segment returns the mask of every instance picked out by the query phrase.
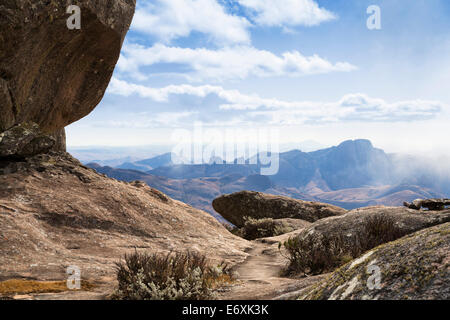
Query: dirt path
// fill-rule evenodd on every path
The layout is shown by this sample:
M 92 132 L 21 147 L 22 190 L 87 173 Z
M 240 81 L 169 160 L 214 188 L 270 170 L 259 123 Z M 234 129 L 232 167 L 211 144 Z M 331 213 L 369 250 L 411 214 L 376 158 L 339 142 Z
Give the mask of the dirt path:
M 278 249 L 278 243 L 284 241 L 302 230 L 300 230 L 277 237 L 260 239 L 252 241 L 252 246 L 247 253 L 249 254 L 245 261 L 233 268 L 239 274 L 237 282 L 229 287 L 223 288 L 218 294 L 217 299 L 222 300 L 259 300 L 282 299 L 294 299 L 298 296 L 297 292 L 323 279 L 327 275 L 296 279 L 288 278 L 281 276 L 283 269 L 286 267 L 287 261 L 280 253 Z M 95 290 L 88 292 L 72 292 L 25 295 L 16 296 L 16 299 L 26 300 L 30 299 L 39 300 L 51 300 L 55 299 L 62 300 L 74 300 L 83 299 L 90 300 L 105 299 L 108 293 L 113 291 L 114 278 L 104 279 Z
M 219 299 L 236 300 L 267 300 L 281 298 L 291 298 L 288 293 L 293 293 L 309 286 L 323 278 L 323 276 L 320 276 L 297 279 L 282 277 L 281 274 L 286 265 L 287 261 L 280 253 L 278 249 L 278 242 L 287 239 L 288 235 L 278 237 L 262 239 L 253 241 L 254 245 L 250 251 L 247 259 L 235 268 L 239 276 L 236 284 L 220 294 Z

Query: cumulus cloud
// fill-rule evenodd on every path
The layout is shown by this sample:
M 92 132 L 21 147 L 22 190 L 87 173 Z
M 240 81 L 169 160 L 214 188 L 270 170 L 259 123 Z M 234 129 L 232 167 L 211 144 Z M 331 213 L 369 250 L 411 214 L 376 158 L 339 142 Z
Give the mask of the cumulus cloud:
M 154 0 L 140 5 L 138 5 L 132 26 L 132 30 L 155 36 L 162 41 L 168 42 L 174 39 L 188 36 L 193 32 L 198 32 L 206 35 L 210 37 L 212 41 L 221 44 L 250 43 L 250 37 L 248 29 L 250 22 L 244 17 L 228 14 L 222 6 L 215 0 Z
M 241 0 L 237 0 L 241 5 L 249 9 L 253 14 L 253 20 L 256 24 L 264 26 L 272 26 L 289 27 L 302 25 L 303 26 L 314 26 L 319 24 L 336 18 L 335 14 L 323 8 L 320 8 L 316 1 L 312 0 Z
M 252 76 L 257 77 L 270 77 L 283 76 L 296 77 L 304 75 L 319 74 L 334 72 L 347 72 L 357 69 L 352 64 L 345 62 L 339 62 L 333 63 L 317 55 L 305 56 L 295 50 L 278 55 L 266 50 L 260 50 L 250 46 L 243 46 L 227 47 L 216 50 L 201 48 L 193 49 L 189 48 L 169 47 L 163 44 L 156 44 L 151 47 L 146 47 L 134 44 L 128 44 L 123 49 L 118 65 L 119 71 L 132 74 L 140 79 L 146 76 L 139 70 L 143 67 L 164 63 L 188 66 L 188 69 L 178 74 L 192 81 L 242 79 Z
M 187 95 L 202 98 L 212 95 L 216 96 L 221 102 L 218 107 L 224 117 L 228 113 L 232 115 L 235 122 L 237 114 L 243 123 L 255 119 L 266 124 L 281 125 L 291 125 L 307 123 L 346 122 L 356 121 L 375 122 L 392 122 L 425 120 L 433 118 L 440 113 L 444 107 L 442 103 L 434 101 L 415 100 L 390 103 L 382 99 L 373 98 L 361 93 L 345 95 L 340 101 L 332 102 L 302 101 L 287 101 L 263 98 L 257 95 L 242 94 L 237 90 L 227 90 L 219 86 L 205 85 L 201 86 L 183 85 L 172 85 L 161 88 L 153 88 L 130 83 L 113 77 L 109 89 L 109 93 L 125 96 L 135 95 L 158 102 L 169 102 L 172 95 Z
M 169 42 L 175 39 L 190 36 L 194 31 L 206 35 L 214 42 L 221 45 L 238 44 L 250 44 L 250 35 L 249 28 L 255 25 L 266 26 L 281 26 L 285 30 L 295 26 L 313 26 L 337 18 L 334 14 L 318 5 L 315 0 L 230 0 L 227 5 L 223 6 L 224 0 L 154 0 L 150 2 L 139 3 L 135 15 L 132 26 L 132 30 L 155 36 L 163 42 Z M 236 5 L 244 7 L 248 12 L 254 25 L 244 16 L 230 13 L 225 7 L 236 7 Z

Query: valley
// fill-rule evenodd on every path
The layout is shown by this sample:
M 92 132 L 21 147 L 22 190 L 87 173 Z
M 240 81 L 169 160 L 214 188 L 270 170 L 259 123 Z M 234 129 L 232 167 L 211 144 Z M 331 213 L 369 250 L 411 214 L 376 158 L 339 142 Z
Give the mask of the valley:
M 397 164 L 392 155 L 386 154 L 383 150 L 375 148 L 369 140 L 354 140 L 344 142 L 338 146 L 307 153 L 295 150 L 279 154 L 279 171 L 273 176 L 264 176 L 259 174 L 261 165 L 243 164 L 223 164 L 219 163 L 209 164 L 176 165 L 171 159 L 172 154 L 168 153 L 152 158 L 124 163 L 114 167 L 104 166 L 91 162 L 88 166 L 112 178 L 128 182 L 140 180 L 176 199 L 208 212 L 220 220 L 223 219 L 212 209 L 211 202 L 218 196 L 243 190 L 258 191 L 291 197 L 297 199 L 329 203 L 347 209 L 351 209 L 373 205 L 401 206 L 403 202 L 421 198 L 443 198 L 446 190 L 437 185 L 418 181 L 414 175 L 415 170 L 409 175 L 398 174 Z M 437 181 L 446 177 L 437 177 L 436 173 L 430 172 L 426 180 Z M 450 176 L 448 181 L 444 185 L 450 185 Z

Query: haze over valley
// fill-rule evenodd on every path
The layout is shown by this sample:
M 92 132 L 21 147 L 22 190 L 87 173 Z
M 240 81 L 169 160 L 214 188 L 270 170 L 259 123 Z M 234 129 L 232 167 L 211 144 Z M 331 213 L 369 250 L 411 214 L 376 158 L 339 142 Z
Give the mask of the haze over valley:
M 441 198 L 450 191 L 450 173 L 419 157 L 386 153 L 382 150 L 374 147 L 369 140 L 346 140 L 337 146 L 309 152 L 295 150 L 279 153 L 279 171 L 273 175 L 260 175 L 262 163 L 254 164 L 237 164 L 237 160 L 226 164 L 220 159 L 215 159 L 213 164 L 178 164 L 176 156 L 169 152 L 150 158 L 132 161 L 132 158 L 123 158 L 93 161 L 86 160 L 87 165 L 108 176 L 119 180 L 128 181 L 140 180 L 176 199 L 208 212 L 221 219 L 211 206 L 212 200 L 221 195 L 246 190 L 258 191 L 291 197 L 297 199 L 329 203 L 348 209 L 374 205 L 400 206 L 405 201 L 410 201 L 420 198 Z

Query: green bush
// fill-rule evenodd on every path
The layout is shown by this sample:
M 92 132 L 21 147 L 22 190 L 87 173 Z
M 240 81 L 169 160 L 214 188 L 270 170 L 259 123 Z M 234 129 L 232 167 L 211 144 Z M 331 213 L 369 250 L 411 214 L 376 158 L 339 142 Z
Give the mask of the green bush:
M 271 237 L 276 236 L 290 232 L 295 230 L 293 228 L 289 227 L 286 223 L 275 220 L 271 218 L 255 219 L 248 217 L 244 217 L 244 226 L 240 230 L 240 236 L 248 240 L 252 240 L 260 238 Z
M 113 299 L 125 300 L 197 300 L 210 299 L 214 297 L 213 291 L 215 287 L 226 282 L 232 282 L 229 268 L 223 263 L 216 267 L 210 266 L 205 256 L 197 253 L 170 253 L 166 255 L 140 253 L 136 252 L 129 255 L 125 255 L 125 261 L 116 263 L 117 272 L 118 288 L 113 296 Z
M 351 236 L 347 236 L 342 233 L 332 234 L 320 234 L 316 232 L 309 234 L 296 236 L 279 245 L 279 250 L 283 246 L 287 253 L 286 257 L 289 261 L 286 273 L 291 275 L 298 274 L 312 274 L 314 275 L 332 271 L 344 264 L 360 256 L 365 252 L 384 243 L 393 241 L 406 235 L 395 223 L 394 219 L 387 215 L 376 215 L 367 217 L 363 221 L 360 233 L 355 234 Z

